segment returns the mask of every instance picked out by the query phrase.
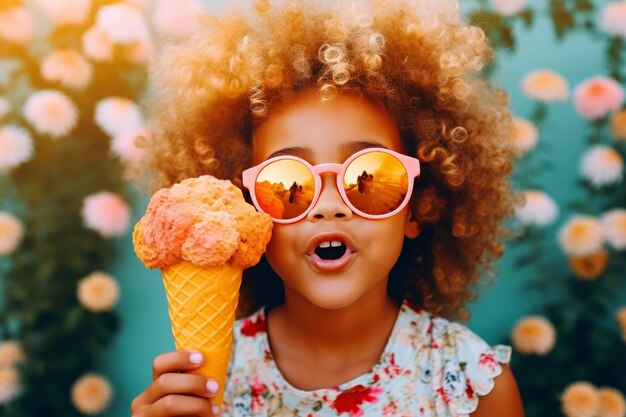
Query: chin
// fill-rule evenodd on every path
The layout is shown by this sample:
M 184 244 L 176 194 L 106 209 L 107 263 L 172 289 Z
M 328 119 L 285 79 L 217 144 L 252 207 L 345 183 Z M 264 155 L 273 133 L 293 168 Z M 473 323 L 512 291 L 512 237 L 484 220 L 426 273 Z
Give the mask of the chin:
M 365 295 L 364 289 L 358 290 L 347 285 L 339 283 L 333 283 L 330 285 L 320 285 L 319 284 L 314 288 L 307 289 L 307 291 L 298 291 L 300 295 L 307 299 L 312 304 L 321 309 L 330 310 L 340 310 L 348 307 L 352 305 Z

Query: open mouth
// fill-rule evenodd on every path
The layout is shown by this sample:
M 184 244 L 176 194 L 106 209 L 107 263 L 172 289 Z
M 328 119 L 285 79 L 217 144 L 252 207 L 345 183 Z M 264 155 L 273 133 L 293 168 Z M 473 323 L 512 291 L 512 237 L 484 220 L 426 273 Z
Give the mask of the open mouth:
M 339 259 L 345 255 L 347 248 L 343 242 L 337 241 L 332 241 L 330 242 L 323 242 L 318 245 L 315 250 L 315 254 L 324 260 L 335 260 Z

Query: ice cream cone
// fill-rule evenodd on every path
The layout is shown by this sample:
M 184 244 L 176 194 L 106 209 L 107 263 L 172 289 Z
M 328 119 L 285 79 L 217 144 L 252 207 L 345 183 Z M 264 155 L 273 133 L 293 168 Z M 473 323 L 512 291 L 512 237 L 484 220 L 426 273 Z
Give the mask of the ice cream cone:
M 203 365 L 192 372 L 214 379 L 219 385 L 220 389 L 213 402 L 221 406 L 231 350 L 232 334 L 243 270 L 228 264 L 212 267 L 199 267 L 188 262 L 182 261 L 162 270 L 163 279 L 168 301 L 172 329 L 177 349 L 191 349 L 199 351 L 204 355 Z

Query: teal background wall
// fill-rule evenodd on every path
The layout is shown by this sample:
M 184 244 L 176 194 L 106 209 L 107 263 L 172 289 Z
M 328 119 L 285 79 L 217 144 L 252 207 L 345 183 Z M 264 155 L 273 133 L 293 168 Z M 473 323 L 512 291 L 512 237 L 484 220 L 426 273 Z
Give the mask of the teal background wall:
M 147 271 L 134 255 L 130 234 L 117 240 L 120 255 L 119 260 L 108 269 L 120 281 L 121 297 L 117 308 L 122 320 L 122 326 L 117 338 L 105 356 L 98 371 L 109 377 L 115 389 L 115 398 L 105 417 L 130 416 L 130 401 L 151 382 L 151 366 L 153 358 L 160 353 L 175 349 L 170 331 L 166 300 L 159 271 Z M 604 44 L 591 38 L 588 34 L 571 34 L 564 43 L 556 41 L 550 21 L 544 16 L 537 16 L 537 21 L 530 31 L 519 22 L 514 28 L 518 41 L 515 53 L 499 52 L 500 65 L 494 76 L 494 82 L 508 91 L 511 97 L 511 108 L 514 114 L 525 117 L 532 111 L 532 103 L 521 95 L 520 81 L 524 74 L 538 68 L 555 69 L 567 78 L 572 86 L 584 79 L 603 72 Z M 498 277 L 492 285 L 483 289 L 478 300 L 470 306 L 472 317 L 467 325 L 491 344 L 498 343 L 508 336 L 511 327 L 516 320 L 527 313 L 531 313 L 539 301 L 523 288 L 531 277 L 531 269 L 517 270 L 513 264 L 517 250 L 509 247 L 498 265 Z M 577 168 L 587 124 L 575 114 L 571 102 L 550 105 L 550 114 L 541 139 L 550 143 L 554 171 L 537 173 L 546 192 L 561 204 L 576 197 Z M 563 212 L 553 227 L 551 251 L 554 257 L 562 257 L 554 236 L 558 225 L 562 224 L 568 214 Z M 139 196 L 134 212 L 134 222 L 138 220 L 145 209 L 148 199 Z M 208 8 L 218 14 L 226 1 L 213 0 Z M 538 7 L 547 7 L 548 2 L 538 0 L 530 3 Z M 550 279 L 550 271 L 545 271 L 545 279 Z

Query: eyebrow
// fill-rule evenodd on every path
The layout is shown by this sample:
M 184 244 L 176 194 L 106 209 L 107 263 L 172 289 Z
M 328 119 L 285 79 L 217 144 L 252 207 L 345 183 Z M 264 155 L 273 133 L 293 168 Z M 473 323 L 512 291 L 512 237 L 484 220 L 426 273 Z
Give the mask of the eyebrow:
M 387 149 L 389 148 L 378 142 L 368 141 L 353 141 L 341 145 L 340 151 L 347 154 L 351 154 L 359 151 L 364 149 L 373 148 L 382 148 Z M 297 147 L 287 147 L 279 150 L 269 155 L 267 159 L 281 155 L 293 155 L 305 157 L 307 156 L 311 156 L 311 148 Z

